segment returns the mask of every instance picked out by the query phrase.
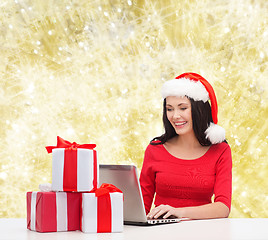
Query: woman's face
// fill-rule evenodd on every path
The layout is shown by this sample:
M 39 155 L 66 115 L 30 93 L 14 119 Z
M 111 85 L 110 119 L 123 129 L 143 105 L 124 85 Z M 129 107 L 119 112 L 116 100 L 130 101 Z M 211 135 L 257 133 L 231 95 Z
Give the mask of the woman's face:
M 190 100 L 186 97 L 182 97 L 168 96 L 166 99 L 166 109 L 167 117 L 169 121 L 174 128 L 175 130 L 178 135 L 182 135 L 190 133 L 193 133 L 192 120 L 191 108 L 191 104 Z

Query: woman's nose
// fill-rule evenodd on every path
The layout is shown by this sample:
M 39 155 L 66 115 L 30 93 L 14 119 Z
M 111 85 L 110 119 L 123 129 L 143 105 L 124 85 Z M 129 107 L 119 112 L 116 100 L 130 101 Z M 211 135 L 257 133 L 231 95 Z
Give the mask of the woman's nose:
M 174 118 L 175 119 L 179 119 L 181 116 L 179 112 L 180 111 L 174 111 L 173 119 Z

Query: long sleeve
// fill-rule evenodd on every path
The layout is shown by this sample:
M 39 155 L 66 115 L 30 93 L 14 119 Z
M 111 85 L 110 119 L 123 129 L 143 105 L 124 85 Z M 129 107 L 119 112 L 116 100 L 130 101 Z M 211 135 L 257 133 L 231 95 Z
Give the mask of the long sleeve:
M 231 150 L 229 145 L 221 155 L 216 165 L 216 177 L 215 181 L 214 190 L 215 197 L 214 202 L 221 202 L 225 204 L 230 210 L 231 206 L 232 186 L 232 161 Z
M 140 181 L 143 197 L 145 208 L 147 215 L 150 211 L 155 192 L 155 174 L 153 170 L 152 157 L 150 153 L 150 151 L 147 146 L 147 148 L 145 152 L 143 165 L 140 176 Z

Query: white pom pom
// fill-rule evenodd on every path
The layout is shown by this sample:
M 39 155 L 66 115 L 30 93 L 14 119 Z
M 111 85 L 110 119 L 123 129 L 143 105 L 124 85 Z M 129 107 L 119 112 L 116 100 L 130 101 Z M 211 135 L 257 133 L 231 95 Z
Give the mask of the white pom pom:
M 215 144 L 223 142 L 225 139 L 225 132 L 224 128 L 221 127 L 211 122 L 209 126 L 205 132 L 207 140 L 208 138 L 212 144 Z
M 49 183 L 43 183 L 45 184 L 40 184 L 39 187 L 40 191 L 45 192 L 50 192 L 51 190 L 51 184 Z

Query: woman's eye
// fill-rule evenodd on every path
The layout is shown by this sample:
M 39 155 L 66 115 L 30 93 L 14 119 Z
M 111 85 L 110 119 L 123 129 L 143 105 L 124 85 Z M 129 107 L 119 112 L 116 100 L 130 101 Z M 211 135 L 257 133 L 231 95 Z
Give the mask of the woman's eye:
M 181 110 L 186 110 L 188 108 L 184 107 L 186 108 L 181 108 Z
M 172 109 L 168 108 L 167 107 L 167 111 L 172 111 Z

